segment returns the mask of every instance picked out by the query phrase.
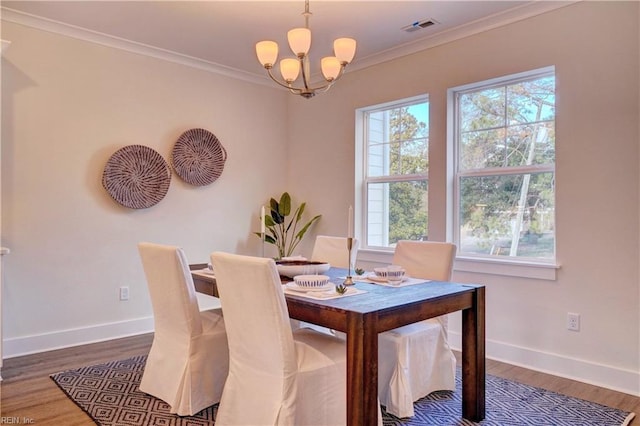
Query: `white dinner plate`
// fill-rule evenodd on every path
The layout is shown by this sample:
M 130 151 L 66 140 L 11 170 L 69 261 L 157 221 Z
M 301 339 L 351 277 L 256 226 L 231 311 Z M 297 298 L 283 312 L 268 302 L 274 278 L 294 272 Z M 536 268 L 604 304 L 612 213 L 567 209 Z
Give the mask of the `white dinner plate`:
M 307 292 L 326 291 L 332 289 L 336 285 L 330 282 L 329 282 L 323 286 L 314 288 L 302 287 L 298 285 L 294 282 L 290 282 L 285 285 L 288 289 L 301 292 Z

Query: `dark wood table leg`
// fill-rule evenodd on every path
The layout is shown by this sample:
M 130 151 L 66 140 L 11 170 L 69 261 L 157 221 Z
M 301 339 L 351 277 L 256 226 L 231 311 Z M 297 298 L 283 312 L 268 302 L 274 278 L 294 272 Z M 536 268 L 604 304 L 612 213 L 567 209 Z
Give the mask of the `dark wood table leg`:
M 485 417 L 485 389 L 486 385 L 485 374 L 485 287 L 476 287 L 474 294 L 473 306 L 462 311 L 462 417 L 474 421 L 482 421 Z
M 379 408 L 377 392 L 378 388 L 378 348 L 377 315 L 365 316 L 353 313 L 348 315 L 347 322 L 347 426 L 360 426 L 377 425 Z

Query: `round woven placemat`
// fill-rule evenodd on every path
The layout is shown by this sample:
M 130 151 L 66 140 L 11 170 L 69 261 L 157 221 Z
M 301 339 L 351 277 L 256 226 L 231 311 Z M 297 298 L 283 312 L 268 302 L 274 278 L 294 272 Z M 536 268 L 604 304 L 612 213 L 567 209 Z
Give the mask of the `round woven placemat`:
M 104 187 L 114 200 L 126 207 L 140 209 L 151 207 L 163 199 L 169 188 L 171 177 L 171 172 L 168 164 L 159 153 L 151 148 L 140 145 L 130 145 L 122 148 L 115 152 L 109 159 L 104 169 L 102 182 Z
M 219 178 L 223 171 L 227 155 L 226 151 L 214 134 L 204 129 L 197 128 L 186 131 L 179 137 L 174 146 L 172 153 L 172 165 L 177 174 L 187 183 L 197 186 L 204 186 L 212 183 Z

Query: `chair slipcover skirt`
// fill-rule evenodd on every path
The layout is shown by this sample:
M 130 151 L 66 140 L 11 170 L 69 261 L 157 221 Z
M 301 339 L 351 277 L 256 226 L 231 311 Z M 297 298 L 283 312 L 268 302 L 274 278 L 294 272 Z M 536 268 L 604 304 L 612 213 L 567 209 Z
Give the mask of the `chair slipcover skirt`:
M 170 407 L 170 412 L 181 416 L 192 415 L 220 401 L 224 384 L 228 371 L 228 348 L 224 321 L 220 309 L 216 309 L 200 312 L 198 301 L 186 258 L 182 250 L 177 247 L 146 243 L 140 243 L 139 248 L 152 302 L 154 318 L 154 339 L 146 363 L 139 389 L 166 402 Z
M 381 404 L 386 407 L 387 412 L 401 418 L 414 416 L 414 411 L 413 405 L 414 401 L 438 390 L 455 390 L 456 359 L 449 346 L 442 327 L 438 319 L 430 319 L 391 330 L 379 335 L 379 396 Z

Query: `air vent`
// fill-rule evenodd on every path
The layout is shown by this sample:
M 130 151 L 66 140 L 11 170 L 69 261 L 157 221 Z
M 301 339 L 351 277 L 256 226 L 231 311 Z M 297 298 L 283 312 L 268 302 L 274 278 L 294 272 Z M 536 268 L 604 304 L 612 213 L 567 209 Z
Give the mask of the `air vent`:
M 429 27 L 438 23 L 438 22 L 432 19 L 426 19 L 424 20 L 415 22 L 402 28 L 402 30 L 403 30 L 407 32 L 412 32 L 425 28 Z

